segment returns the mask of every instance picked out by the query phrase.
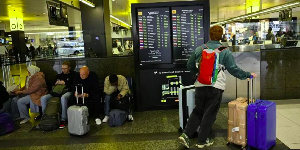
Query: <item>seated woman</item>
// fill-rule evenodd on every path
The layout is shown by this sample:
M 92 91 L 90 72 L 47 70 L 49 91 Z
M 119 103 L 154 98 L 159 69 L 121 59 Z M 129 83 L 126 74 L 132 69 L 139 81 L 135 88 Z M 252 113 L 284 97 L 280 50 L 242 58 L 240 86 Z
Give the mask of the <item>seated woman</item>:
M 27 106 L 29 103 L 30 105 L 31 112 L 35 113 L 39 112 L 39 106 L 41 106 L 41 97 L 47 94 L 47 88 L 44 74 L 41 72 L 39 72 L 40 70 L 41 69 L 35 66 L 30 66 L 26 69 L 28 69 L 28 75 L 25 86 L 22 88 L 13 92 L 18 95 L 27 95 L 21 98 L 18 96 L 14 98 L 13 99 L 14 102 L 17 102 L 17 104 L 20 114 L 20 118 L 24 118 L 20 123 L 20 124 L 24 124 L 30 120 L 29 112 Z

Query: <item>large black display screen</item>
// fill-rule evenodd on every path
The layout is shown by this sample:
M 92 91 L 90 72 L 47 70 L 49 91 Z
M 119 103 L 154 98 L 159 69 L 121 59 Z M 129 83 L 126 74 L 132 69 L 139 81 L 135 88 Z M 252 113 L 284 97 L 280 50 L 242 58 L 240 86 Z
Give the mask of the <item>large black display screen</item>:
M 203 44 L 204 44 L 203 13 L 203 6 L 189 6 L 187 7 L 172 7 L 172 21 L 173 43 L 173 57 L 176 63 L 177 62 L 186 62 L 191 55 L 191 54 L 195 49 Z
M 165 8 L 160 8 L 142 9 L 138 9 L 138 26 L 139 48 L 139 57 L 140 63 L 145 64 L 167 63 L 171 63 L 171 59 L 172 55 L 171 52 L 170 29 L 170 15 L 169 8 L 167 7 Z
M 193 74 L 185 68 L 178 68 L 174 69 L 159 69 L 141 70 L 140 73 L 140 79 L 141 99 L 143 100 L 141 106 L 144 107 L 152 107 L 168 105 L 170 106 L 172 105 L 176 105 L 178 98 L 179 91 L 180 85 L 185 85 L 183 86 L 191 85 L 194 83 L 193 76 Z

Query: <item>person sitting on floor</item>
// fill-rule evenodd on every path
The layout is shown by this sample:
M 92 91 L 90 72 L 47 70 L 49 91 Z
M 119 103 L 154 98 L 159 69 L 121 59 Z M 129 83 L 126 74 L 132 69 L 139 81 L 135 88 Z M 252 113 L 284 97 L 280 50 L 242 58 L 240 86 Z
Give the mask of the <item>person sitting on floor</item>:
M 62 129 L 65 128 L 67 121 L 67 117 L 68 101 L 72 95 L 72 94 L 73 82 L 74 76 L 76 72 L 69 69 L 71 69 L 70 62 L 68 61 L 64 61 L 62 64 L 62 73 L 57 75 L 56 78 L 57 80 L 55 84 L 56 85 L 60 84 L 61 85 L 65 85 L 68 90 L 68 91 L 61 96 L 61 102 L 62 112 L 61 116 L 60 127 L 58 127 Z M 41 98 L 41 102 L 42 108 L 43 114 L 47 105 L 48 100 L 50 100 L 53 96 L 50 94 L 48 94 L 42 97 Z
M 88 114 L 92 114 L 93 107 L 96 111 L 96 115 L 97 115 L 96 121 L 95 119 L 97 125 L 99 125 L 101 124 L 101 120 L 99 119 L 100 115 L 100 95 L 100 90 L 98 77 L 96 73 L 91 71 L 90 73 L 88 66 L 83 66 L 80 70 L 80 74 L 75 75 L 74 80 L 74 84 L 72 85 L 76 86 L 79 85 L 83 87 L 84 92 L 82 94 L 81 91 L 81 87 L 78 88 L 78 93 L 76 93 L 75 89 L 73 89 L 75 97 L 77 96 L 82 98 L 83 96 L 85 99 L 85 103 L 84 103 L 88 108 L 90 113 Z
M 130 91 L 127 80 L 124 76 L 120 75 L 112 74 L 105 78 L 104 87 L 104 93 L 106 94 L 105 99 L 105 106 L 104 110 L 105 112 L 105 116 L 102 122 L 107 122 L 109 118 L 110 104 L 110 100 L 111 102 L 112 95 L 117 95 L 117 98 L 115 99 L 119 100 L 124 97 L 128 94 L 130 94 Z M 128 117 L 129 120 L 133 120 L 133 118 L 131 114 Z
M 18 95 L 19 96 L 14 97 L 12 101 L 16 102 L 20 113 L 20 118 L 24 118 L 20 123 L 20 124 L 24 124 L 30 120 L 29 112 L 27 106 L 29 103 L 31 112 L 36 113 L 40 112 L 40 116 L 41 114 L 39 107 L 40 105 L 41 107 L 41 97 L 47 94 L 48 91 L 45 79 L 45 76 L 43 72 L 40 72 L 40 68 L 39 68 L 35 66 L 30 66 L 26 69 L 28 69 L 28 77 L 27 77 L 25 86 L 22 88 L 14 91 L 14 93 Z M 21 98 L 20 99 L 20 95 L 27 95 Z M 41 116 L 36 117 L 40 119 Z

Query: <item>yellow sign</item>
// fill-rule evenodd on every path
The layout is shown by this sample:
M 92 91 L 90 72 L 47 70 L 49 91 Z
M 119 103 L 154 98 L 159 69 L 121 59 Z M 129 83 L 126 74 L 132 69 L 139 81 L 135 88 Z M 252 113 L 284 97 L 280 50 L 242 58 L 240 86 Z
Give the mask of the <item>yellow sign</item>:
M 13 31 L 24 31 L 24 26 L 23 19 L 21 18 L 10 18 L 10 30 Z
M 138 12 L 138 15 L 142 15 L 142 12 Z
M 172 14 L 176 14 L 176 10 L 172 10 Z

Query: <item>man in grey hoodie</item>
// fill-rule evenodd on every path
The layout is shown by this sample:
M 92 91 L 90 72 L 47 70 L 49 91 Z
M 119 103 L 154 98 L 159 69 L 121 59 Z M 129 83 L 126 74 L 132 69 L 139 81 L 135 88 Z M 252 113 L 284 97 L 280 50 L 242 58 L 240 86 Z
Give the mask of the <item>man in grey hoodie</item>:
M 217 114 L 219 109 L 222 98 L 223 91 L 225 90 L 225 83 L 226 77 L 224 71 L 224 69 L 220 69 L 217 76 L 217 80 L 214 84 L 210 85 L 205 85 L 196 80 L 195 85 L 196 89 L 195 96 L 195 107 L 188 121 L 183 134 L 179 138 L 179 142 L 189 149 L 189 145 L 190 147 L 189 139 L 196 131 L 200 125 L 200 129 L 198 133 L 198 141 L 195 147 L 201 148 L 212 145 L 214 141 L 214 135 L 212 127 L 216 119 Z M 195 74 L 199 73 L 199 69 L 198 65 L 202 56 L 203 48 L 214 49 L 221 47 L 222 45 L 219 41 L 222 39 L 223 29 L 221 26 L 214 26 L 210 28 L 210 40 L 206 44 L 201 46 L 197 48 L 188 60 L 187 67 L 191 72 Z M 248 78 L 252 75 L 254 77 L 258 76 L 254 73 L 246 72 L 239 68 L 236 64 L 233 57 L 231 51 L 227 48 L 219 53 L 219 66 L 226 69 L 230 74 L 239 79 L 244 80 Z

